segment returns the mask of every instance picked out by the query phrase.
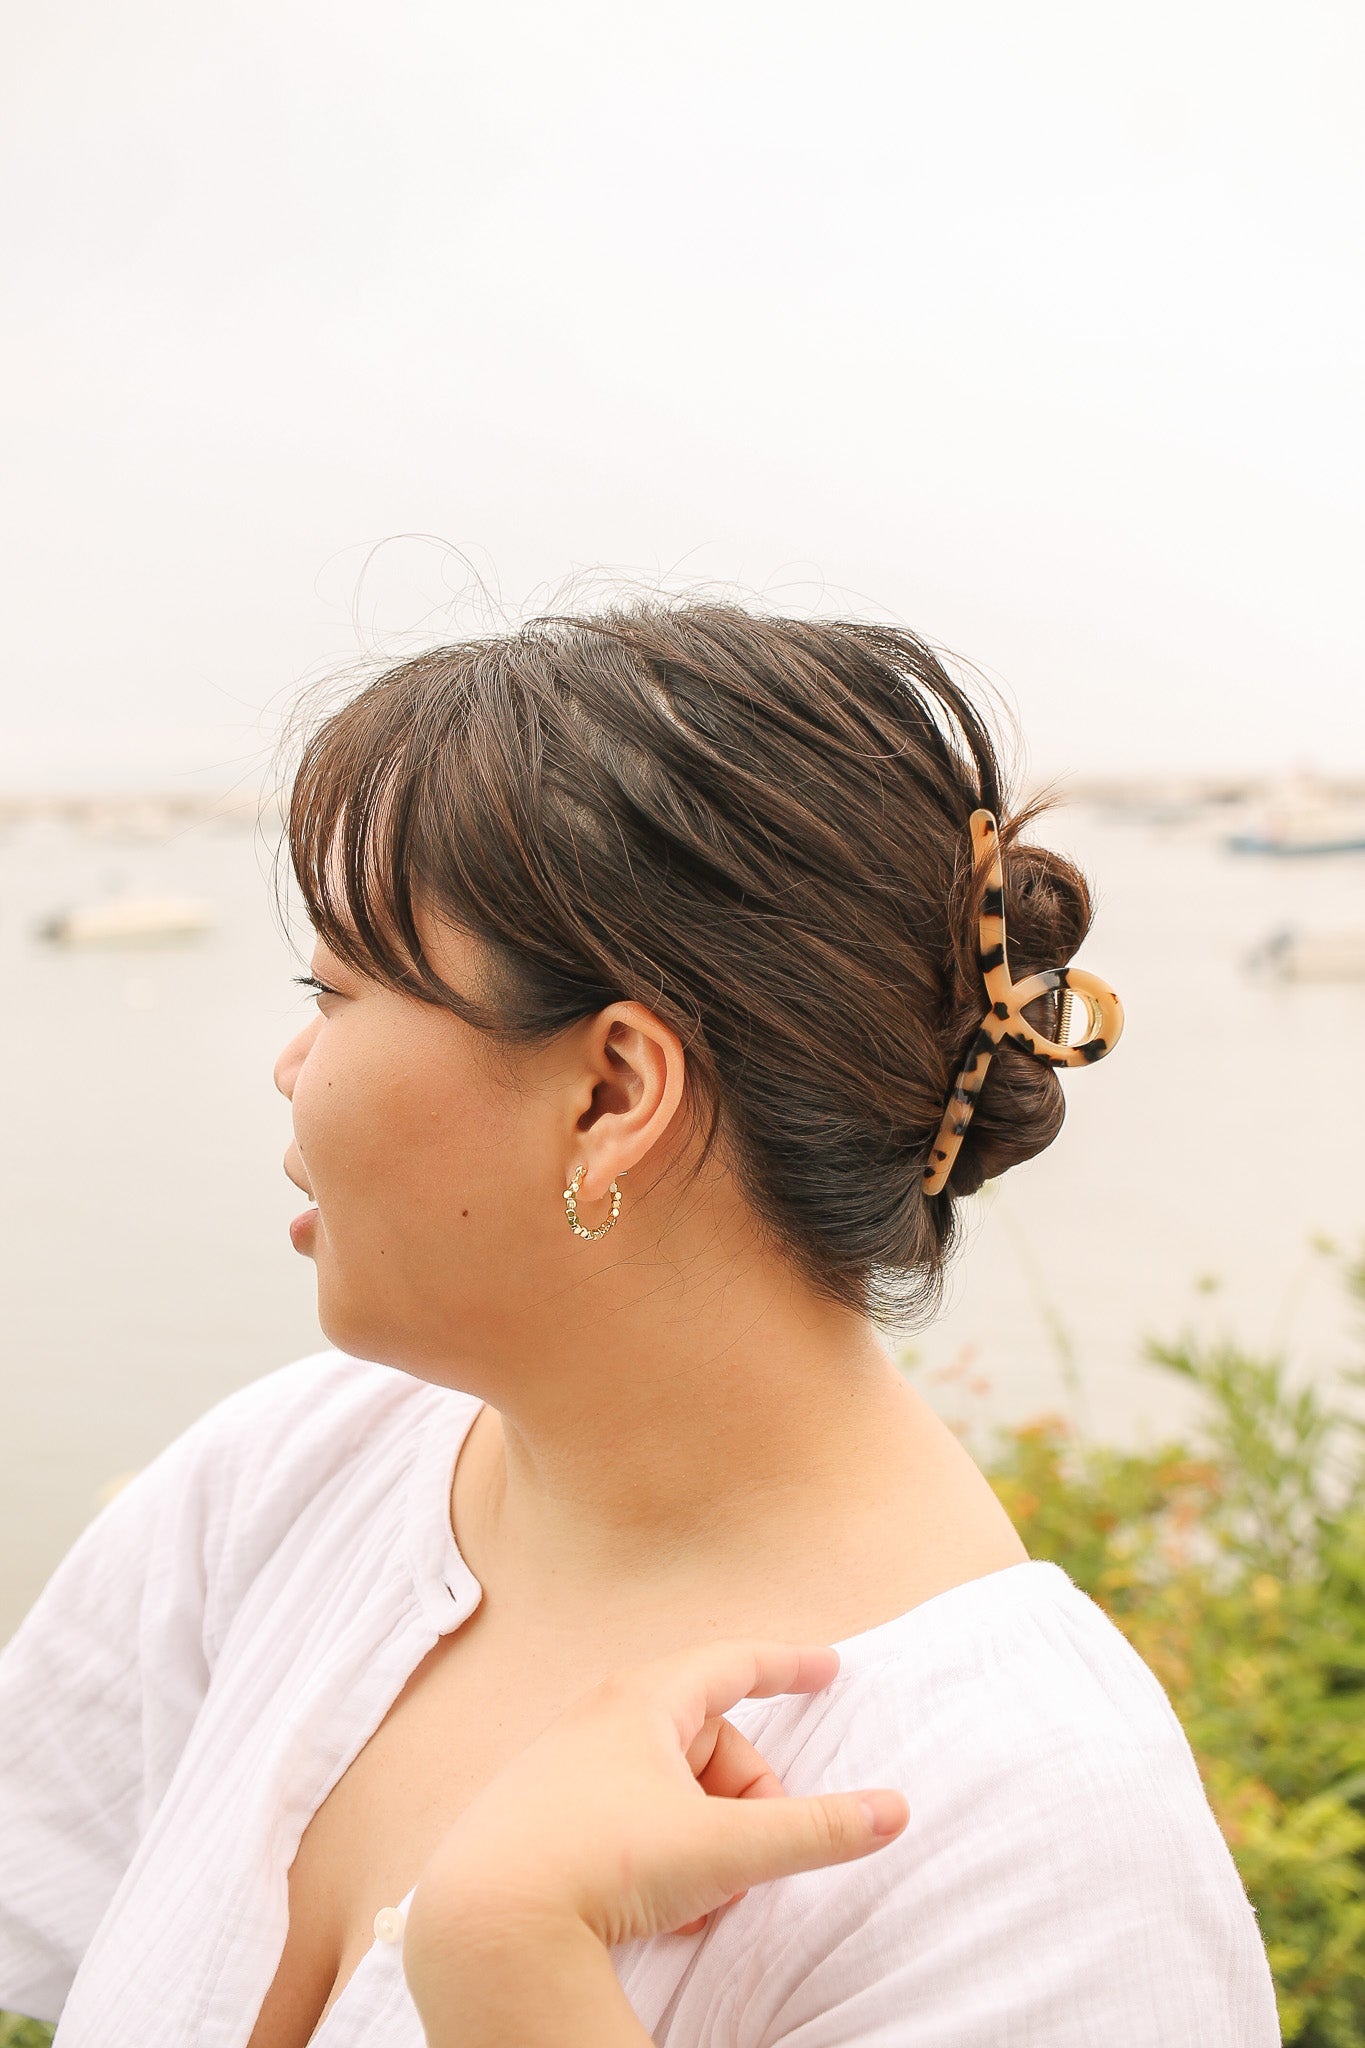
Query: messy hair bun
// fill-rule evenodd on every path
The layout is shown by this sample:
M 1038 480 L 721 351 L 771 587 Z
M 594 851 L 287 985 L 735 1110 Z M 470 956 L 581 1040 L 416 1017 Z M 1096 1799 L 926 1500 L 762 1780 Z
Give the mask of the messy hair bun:
M 1006 1041 L 994 1051 L 992 1066 L 947 1181 L 950 1194 L 964 1196 L 1045 1148 L 1059 1132 L 1065 1113 L 1064 1097 L 1054 1069 Z M 1016 814 L 1002 830 L 1004 905 L 1012 979 L 1019 981 L 1040 968 L 1065 965 L 1083 942 L 1093 915 L 1086 879 L 1070 861 L 1044 847 L 1020 841 L 1017 833 L 1046 806 L 1040 802 Z M 968 871 L 957 881 L 949 923 L 952 958 L 944 983 L 953 990 L 941 1035 L 943 1044 L 967 1049 L 981 1022 L 985 1000 L 978 956 L 977 925 L 983 882 L 972 880 L 969 851 L 963 858 Z M 1021 1014 L 1047 1036 L 1057 1034 L 1058 997 L 1049 995 L 1024 1006 Z M 945 1097 L 962 1059 L 959 1052 L 945 1082 Z
M 507 634 L 437 647 L 390 667 L 311 732 L 304 743 L 289 812 L 289 849 L 309 914 L 327 946 L 356 967 L 451 1010 L 507 1047 L 536 1045 L 616 999 L 641 1000 L 677 1032 L 688 1054 L 688 1109 L 707 1123 L 696 1167 L 721 1143 L 754 1216 L 815 1287 L 839 1303 L 902 1326 L 937 1306 L 961 1197 L 1044 1148 L 1060 1130 L 1065 1104 L 1056 1072 L 1009 1043 L 998 1048 L 945 1191 L 928 1197 L 920 1185 L 953 1079 L 984 1012 L 969 815 L 980 804 L 998 819 L 1013 977 L 1069 961 L 1092 918 L 1086 880 L 1066 858 L 1018 838 L 1044 804 L 1013 809 L 983 711 L 930 646 L 906 629 L 868 623 L 764 617 L 725 603 L 657 601 L 537 620 Z M 414 914 L 424 907 L 484 943 L 493 970 L 491 1003 L 446 984 L 424 955 Z M 1056 1029 L 1054 996 L 1025 1011 L 1044 1032 Z

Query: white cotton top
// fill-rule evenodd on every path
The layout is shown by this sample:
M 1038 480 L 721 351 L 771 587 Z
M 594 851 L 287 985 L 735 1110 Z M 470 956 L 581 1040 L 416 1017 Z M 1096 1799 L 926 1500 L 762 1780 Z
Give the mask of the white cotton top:
M 448 1510 L 454 1463 L 481 1401 L 330 1350 L 275 1371 L 214 1406 L 121 1490 L 80 1535 L 0 1658 L 0 2007 L 59 2022 L 58 2048 L 243 2048 L 274 1975 L 287 1931 L 289 1867 L 304 1828 L 439 1636 L 458 1629 L 482 1596 L 454 1541 Z M 959 1586 L 840 1644 L 841 1672 L 818 1694 L 742 1701 L 729 1713 L 795 1795 L 894 1784 L 912 1808 L 904 1835 L 869 1858 L 758 1885 L 697 1936 L 665 1935 L 612 1949 L 617 1976 L 647 2033 L 666 2048 L 1271 2048 L 1280 2041 L 1272 1983 L 1255 1916 L 1205 1795 L 1189 1746 L 1161 1685 L 1105 1614 L 1053 1562 L 1027 1561 Z M 396 1944 L 377 1939 L 314 2036 L 318 2048 L 425 2048 Z

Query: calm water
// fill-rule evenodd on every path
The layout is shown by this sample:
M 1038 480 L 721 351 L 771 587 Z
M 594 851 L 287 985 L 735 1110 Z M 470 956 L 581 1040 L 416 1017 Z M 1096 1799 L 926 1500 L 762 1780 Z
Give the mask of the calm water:
M 115 1476 L 138 1467 L 217 1398 L 318 1343 L 310 1265 L 293 1254 L 285 1230 L 298 1198 L 281 1173 L 289 1117 L 269 1078 L 276 1051 L 308 1013 L 288 975 L 297 968 L 269 914 L 265 848 L 243 829 L 201 826 L 143 844 L 42 822 L 0 837 L 0 1030 L 4 1099 L 0 1248 L 5 1304 L 4 1473 L 0 1510 L 0 1639 L 8 1632 Z M 1242 972 L 1241 953 L 1281 922 L 1319 929 L 1365 924 L 1365 857 L 1275 863 L 1223 853 L 1204 830 L 1152 830 L 1079 805 L 1055 814 L 1048 836 L 1078 857 L 1100 886 L 1100 913 L 1079 962 L 1108 975 L 1126 1003 L 1126 1039 L 1110 1061 L 1066 1076 L 1068 1124 L 1054 1147 L 983 1195 L 940 1322 L 907 1340 L 914 1383 L 948 1418 L 975 1435 L 996 1421 L 1059 1408 L 1094 1433 L 1139 1443 L 1191 1416 L 1189 1389 L 1138 1358 L 1143 1333 L 1230 1332 L 1262 1347 L 1287 1346 L 1305 1375 L 1324 1378 L 1357 1353 L 1354 1315 L 1317 1237 L 1355 1248 L 1365 1237 L 1364 985 L 1264 985 Z M 219 919 L 212 936 L 185 946 L 114 952 L 51 949 L 29 935 L 39 916 L 114 887 L 208 897 Z

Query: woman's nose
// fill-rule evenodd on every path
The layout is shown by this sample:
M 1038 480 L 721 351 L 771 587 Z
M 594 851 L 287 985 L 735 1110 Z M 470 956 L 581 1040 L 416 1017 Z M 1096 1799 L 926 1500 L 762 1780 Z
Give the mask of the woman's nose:
M 273 1078 L 277 1090 L 288 1099 L 292 1099 L 297 1074 L 307 1054 L 320 1019 L 315 1018 L 294 1036 L 280 1053 L 274 1065 Z

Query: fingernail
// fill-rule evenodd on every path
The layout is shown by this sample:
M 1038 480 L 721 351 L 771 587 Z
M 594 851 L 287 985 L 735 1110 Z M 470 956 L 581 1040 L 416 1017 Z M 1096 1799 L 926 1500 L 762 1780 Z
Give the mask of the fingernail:
M 902 1821 L 899 1798 L 894 1794 L 872 1794 L 860 1800 L 861 1808 L 873 1833 L 877 1835 L 888 1836 L 898 1831 Z

